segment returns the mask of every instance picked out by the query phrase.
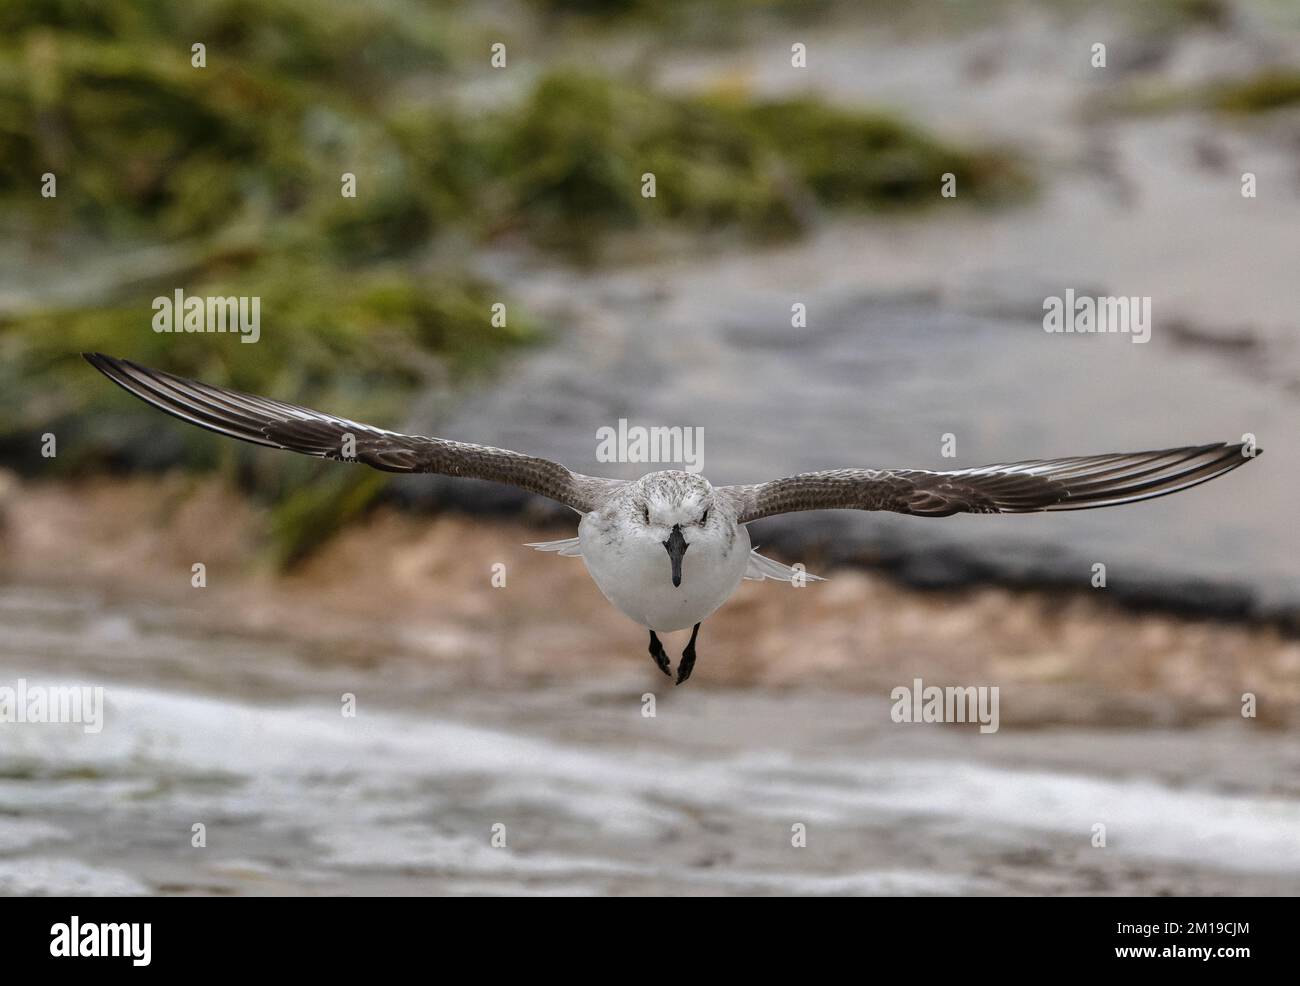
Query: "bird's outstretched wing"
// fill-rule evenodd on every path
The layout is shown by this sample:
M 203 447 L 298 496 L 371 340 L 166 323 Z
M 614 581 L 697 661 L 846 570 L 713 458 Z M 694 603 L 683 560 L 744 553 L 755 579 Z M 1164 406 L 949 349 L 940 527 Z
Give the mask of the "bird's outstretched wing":
M 83 354 L 87 361 L 124 389 L 157 408 L 200 427 L 244 441 L 330 459 L 358 461 L 384 471 L 403 473 L 432 473 L 504 483 L 554 499 L 584 514 L 595 507 L 622 482 L 576 474 L 556 462 L 493 447 L 397 433 L 275 400 L 245 394 L 152 369 L 126 360 L 93 353 Z
M 740 523 L 786 512 L 828 509 L 852 509 L 890 511 L 921 516 L 946 516 L 958 513 L 1017 513 L 1095 508 L 1145 500 L 1186 489 L 1235 469 L 1263 451 L 1238 444 L 1207 445 L 1146 452 L 1035 460 L 944 472 L 909 469 L 844 469 L 806 473 L 761 484 L 721 488 L 737 502 Z

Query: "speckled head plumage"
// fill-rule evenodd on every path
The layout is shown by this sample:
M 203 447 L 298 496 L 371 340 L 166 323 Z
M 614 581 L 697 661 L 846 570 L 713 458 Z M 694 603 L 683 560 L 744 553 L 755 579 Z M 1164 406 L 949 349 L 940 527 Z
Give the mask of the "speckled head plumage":
M 596 516 L 610 537 L 618 538 L 628 531 L 644 532 L 649 536 L 666 539 L 674 526 L 679 526 L 688 544 L 705 537 L 718 537 L 730 547 L 736 532 L 738 505 L 734 498 L 716 488 L 703 476 L 679 470 L 665 470 L 647 474 L 631 482 L 611 495 Z
M 702 476 L 682 471 L 670 470 L 648 474 L 633 484 L 638 489 L 640 505 L 648 522 L 654 524 L 691 526 L 700 524 L 713 504 L 714 498 L 713 486 Z

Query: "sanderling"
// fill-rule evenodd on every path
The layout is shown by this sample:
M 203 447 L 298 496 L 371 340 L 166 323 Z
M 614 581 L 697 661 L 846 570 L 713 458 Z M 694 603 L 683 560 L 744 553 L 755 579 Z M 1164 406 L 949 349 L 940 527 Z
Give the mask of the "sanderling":
M 581 557 L 599 590 L 620 611 L 649 630 L 651 656 L 666 675 L 673 670 L 656 632 L 693 628 L 676 673 L 678 685 L 692 674 L 699 625 L 731 597 L 743 579 L 820 580 L 761 555 L 751 547 L 747 523 L 785 512 L 827 509 L 881 510 L 934 518 L 959 513 L 1020 513 L 1094 508 L 1144 500 L 1186 489 L 1232 470 L 1260 453 L 1260 449 L 1227 443 L 1142 452 L 1024 461 L 951 471 L 908 469 L 840 469 L 807 473 L 753 485 L 715 487 L 699 474 L 673 470 L 655 471 L 630 482 L 578 474 L 553 461 L 493 447 L 397 433 L 270 399 L 231 391 L 100 354 L 85 354 L 85 358 L 114 382 L 155 407 L 205 429 L 253 443 L 342 461 L 356 461 L 393 473 L 433 473 L 505 483 L 561 502 L 581 514 L 577 537 L 528 545 L 540 550 Z

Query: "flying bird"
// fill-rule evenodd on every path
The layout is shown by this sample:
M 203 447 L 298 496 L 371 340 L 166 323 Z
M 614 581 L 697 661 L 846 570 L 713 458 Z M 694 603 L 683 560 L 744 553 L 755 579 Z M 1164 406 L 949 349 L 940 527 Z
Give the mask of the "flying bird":
M 630 482 L 582 475 L 550 460 L 488 446 L 398 433 L 267 398 L 245 394 L 149 368 L 129 361 L 96 353 L 83 355 L 93 366 L 136 397 L 191 424 L 244 441 L 330 459 L 359 462 L 394 473 L 430 473 L 504 483 L 558 501 L 580 514 L 577 537 L 527 546 L 568 556 L 580 556 L 597 587 L 617 609 L 649 630 L 649 651 L 660 670 L 672 677 L 671 661 L 656 633 L 693 628 L 677 669 L 676 684 L 686 681 L 694 669 L 699 625 L 731 597 L 743 579 L 820 580 L 761 555 L 751 547 L 747 523 L 781 513 L 828 509 L 889 511 L 925 517 L 942 517 L 960 513 L 1023 513 L 1087 509 L 1141 501 L 1186 489 L 1233 470 L 1262 451 L 1239 443 L 1208 444 L 1145 452 L 1031 460 L 950 471 L 911 469 L 839 469 L 805 473 L 754 485 L 713 486 L 701 475 L 675 470 L 655 471 Z

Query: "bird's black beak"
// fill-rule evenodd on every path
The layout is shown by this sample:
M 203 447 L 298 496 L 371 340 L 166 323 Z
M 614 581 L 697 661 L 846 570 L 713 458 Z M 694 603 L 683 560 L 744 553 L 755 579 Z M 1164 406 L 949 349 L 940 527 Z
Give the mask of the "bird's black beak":
M 682 534 L 680 525 L 674 525 L 668 539 L 662 542 L 670 557 L 672 569 L 672 582 L 675 588 L 681 585 L 681 569 L 682 559 L 689 545 Z

